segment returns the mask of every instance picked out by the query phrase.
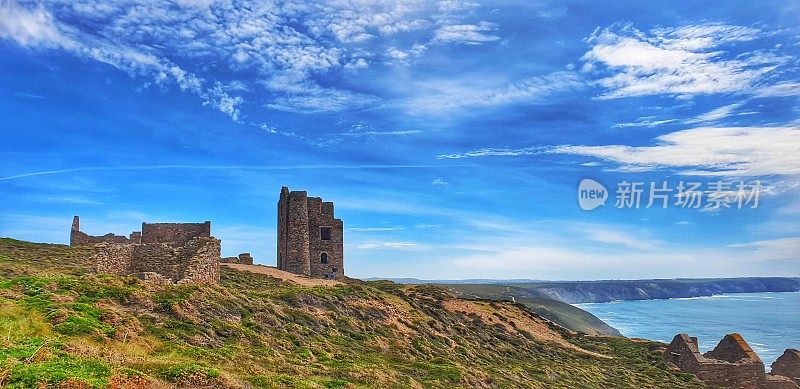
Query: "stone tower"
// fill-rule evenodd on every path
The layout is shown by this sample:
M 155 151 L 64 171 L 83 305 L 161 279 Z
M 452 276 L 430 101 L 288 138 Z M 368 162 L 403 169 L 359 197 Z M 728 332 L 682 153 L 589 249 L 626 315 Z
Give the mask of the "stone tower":
M 278 234 L 277 265 L 279 269 L 316 278 L 340 279 L 344 278 L 343 257 L 343 220 L 334 218 L 334 206 L 332 202 L 324 202 L 318 197 L 308 197 L 305 191 L 289 191 L 287 187 L 282 187 L 278 204 Z
M 70 238 L 70 244 L 71 246 L 76 245 L 77 241 L 76 236 L 80 231 L 80 225 L 79 216 L 75 215 L 73 218 L 71 229 Z

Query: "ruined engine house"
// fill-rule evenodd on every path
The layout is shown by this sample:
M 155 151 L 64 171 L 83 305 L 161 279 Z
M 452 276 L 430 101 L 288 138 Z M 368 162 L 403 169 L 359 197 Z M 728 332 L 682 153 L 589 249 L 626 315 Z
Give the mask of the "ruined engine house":
M 343 236 L 343 221 L 334 217 L 334 204 L 330 202 L 324 202 L 320 197 L 308 197 L 307 191 L 291 191 L 286 187 L 282 187 L 278 203 L 277 256 L 277 269 L 316 278 L 339 279 L 344 279 Z

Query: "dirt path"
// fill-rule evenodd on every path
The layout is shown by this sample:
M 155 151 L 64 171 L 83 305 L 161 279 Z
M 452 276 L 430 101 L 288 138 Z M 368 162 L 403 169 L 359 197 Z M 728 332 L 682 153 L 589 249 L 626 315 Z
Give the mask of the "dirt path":
M 285 281 L 292 282 L 304 286 L 333 286 L 342 284 L 340 281 L 332 280 L 311 278 L 304 276 L 280 270 L 276 268 L 262 265 L 253 265 L 237 264 L 223 263 L 222 265 L 241 271 L 245 271 L 253 273 L 265 275 Z

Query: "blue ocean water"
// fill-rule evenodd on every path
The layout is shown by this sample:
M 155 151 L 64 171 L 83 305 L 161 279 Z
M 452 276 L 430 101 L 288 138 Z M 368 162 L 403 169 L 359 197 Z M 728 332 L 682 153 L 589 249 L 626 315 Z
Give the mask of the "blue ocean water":
M 699 345 L 702 352 L 710 351 L 726 333 L 739 332 L 763 360 L 768 370 L 771 363 L 781 355 L 786 348 L 800 348 L 800 292 L 788 292 L 786 293 L 752 293 L 730 294 L 705 297 L 659 300 L 621 301 L 617 302 L 576 304 L 617 329 L 625 336 L 651 339 L 669 343 L 676 334 L 682 332 L 698 337 Z

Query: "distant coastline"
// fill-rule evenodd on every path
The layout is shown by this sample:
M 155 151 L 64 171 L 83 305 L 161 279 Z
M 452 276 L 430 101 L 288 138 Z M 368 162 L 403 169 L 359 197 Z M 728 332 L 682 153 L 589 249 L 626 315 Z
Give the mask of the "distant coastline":
M 666 299 L 702 297 L 736 293 L 785 292 L 800 292 L 800 277 L 742 277 L 740 278 L 656 279 L 634 280 L 563 281 L 548 281 L 519 279 L 509 280 L 476 279 L 468 280 L 419 280 L 411 278 L 403 278 L 387 279 L 395 282 L 411 284 L 474 284 L 507 285 L 526 290 L 526 294 L 530 297 L 548 298 L 572 304 L 597 303 L 620 301 Z

